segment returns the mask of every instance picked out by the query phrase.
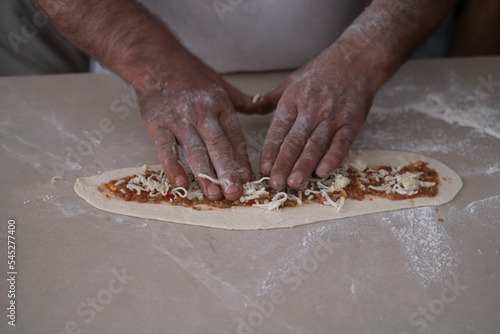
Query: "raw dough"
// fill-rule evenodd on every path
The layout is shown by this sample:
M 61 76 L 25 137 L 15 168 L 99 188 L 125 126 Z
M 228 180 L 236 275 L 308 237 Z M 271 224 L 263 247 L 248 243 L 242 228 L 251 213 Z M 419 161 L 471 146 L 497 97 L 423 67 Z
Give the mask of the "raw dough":
M 394 151 L 357 151 L 351 153 L 348 160 L 353 160 L 358 157 L 367 162 L 369 166 L 391 165 L 397 167 L 420 161 L 428 162 L 430 168 L 437 170 L 440 180 L 439 194 L 434 198 L 420 197 L 409 200 L 393 201 L 373 196 L 373 200 L 366 199 L 362 201 L 352 200 L 346 200 L 345 204 L 341 211 L 337 213 L 333 207 L 319 204 L 311 204 L 295 207 L 284 208 L 277 211 L 269 211 L 257 208 L 233 207 L 228 209 L 198 210 L 165 204 L 147 204 L 108 199 L 105 195 L 97 190 L 97 185 L 112 180 L 144 171 L 142 167 L 121 169 L 105 172 L 96 176 L 77 179 L 74 188 L 77 194 L 94 207 L 106 211 L 135 217 L 152 219 L 170 222 L 224 229 L 237 230 L 253 230 L 283 228 L 292 227 L 322 221 L 338 219 L 386 211 L 422 206 L 437 206 L 451 201 L 460 190 L 463 184 L 458 174 L 445 165 L 436 160 L 416 154 Z M 152 166 L 151 169 L 159 169 L 159 166 Z

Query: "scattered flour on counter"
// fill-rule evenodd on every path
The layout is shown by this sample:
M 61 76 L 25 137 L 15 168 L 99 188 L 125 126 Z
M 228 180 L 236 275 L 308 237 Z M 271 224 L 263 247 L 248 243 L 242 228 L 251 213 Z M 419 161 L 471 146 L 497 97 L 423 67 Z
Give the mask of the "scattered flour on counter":
M 460 156 L 466 157 L 476 153 L 478 148 L 474 146 L 472 138 L 468 137 L 458 137 L 454 134 L 446 131 L 438 125 L 429 126 L 428 118 L 424 117 L 411 117 L 412 121 L 410 128 L 408 125 L 409 116 L 413 113 L 419 114 L 417 111 L 409 111 L 397 116 L 393 113 L 391 109 L 382 109 L 375 107 L 373 112 L 368 116 L 367 124 L 356 139 L 355 145 L 361 148 L 370 149 L 374 149 L 382 147 L 386 149 L 420 153 L 424 155 L 429 155 L 437 153 L 442 153 L 446 154 L 452 152 Z M 403 131 L 395 131 L 392 129 L 406 129 Z
M 226 307 L 232 310 L 240 309 L 242 305 L 246 306 L 249 305 L 250 297 L 243 293 L 230 283 L 223 280 L 214 273 L 210 265 L 201 260 L 201 254 L 195 250 L 193 245 L 184 235 L 180 234 L 167 232 L 169 237 L 160 236 L 156 233 L 155 229 L 151 229 L 152 235 L 148 239 L 154 248 L 163 253 L 176 263 L 189 274 L 203 285 L 223 302 Z
M 75 162 L 71 161 L 69 160 L 71 159 L 66 159 L 64 164 L 65 168 L 77 171 L 82 169 L 82 165 L 79 164 Z
M 499 164 L 498 162 L 493 165 L 487 168 L 485 172 L 485 174 L 492 175 L 490 174 L 495 174 L 500 172 L 500 162 Z
M 500 139 L 500 111 L 480 104 L 474 105 L 468 102 L 467 98 L 463 99 L 457 103 L 457 96 L 467 96 L 465 92 L 450 92 L 449 98 L 442 94 L 434 93 L 430 93 L 420 100 L 410 103 L 404 106 L 405 109 L 423 113 L 432 118 L 441 120 L 452 125 L 457 124 L 461 126 L 474 128 L 478 131 Z M 386 109 L 378 107 L 374 107 L 371 112 L 375 113 L 394 112 L 399 112 L 399 109 Z
M 310 231 L 302 237 L 302 241 L 295 243 L 292 250 L 286 252 L 287 255 L 280 259 L 275 263 L 273 265 L 273 269 L 268 271 L 265 277 L 261 279 L 262 282 L 260 288 L 257 292 L 256 296 L 260 298 L 261 297 L 269 294 L 274 289 L 283 284 L 283 279 L 287 277 L 293 270 L 294 266 L 299 265 L 307 256 L 312 250 L 317 241 L 312 231 Z
M 55 197 L 51 195 L 45 195 L 42 200 L 45 202 L 50 201 Z
M 87 213 L 85 210 L 78 206 L 77 205 L 65 204 L 58 202 L 53 202 L 53 204 L 57 207 L 58 207 L 65 217 L 69 218 L 85 214 Z
M 43 160 L 41 153 L 52 161 L 56 161 L 64 166 L 65 169 L 77 170 L 81 170 L 82 166 L 76 162 L 67 159 L 64 155 L 58 156 L 40 146 L 31 139 L 27 139 L 17 135 L 9 135 L 7 143 L 2 145 L 6 152 L 7 152 L 17 159 L 24 163 L 31 165 L 36 169 L 45 170 L 39 162 Z M 19 145 L 24 146 L 22 150 Z M 26 154 L 21 153 L 26 151 Z
M 340 221 L 335 224 L 311 226 L 309 230 L 303 235 L 302 240 L 295 243 L 286 251 L 286 255 L 273 264 L 273 270 L 270 270 L 262 280 L 260 288 L 255 295 L 259 298 L 268 294 L 274 289 L 278 287 L 285 289 L 287 285 L 282 282 L 285 278 L 290 277 L 295 267 L 300 266 L 309 258 L 313 258 L 314 250 L 322 247 L 320 241 L 327 242 L 328 237 L 333 237 L 334 242 L 340 244 L 348 242 L 349 238 L 355 236 L 359 231 L 359 227 L 350 221 Z
M 65 130 L 64 123 L 58 120 L 61 118 L 54 112 L 52 112 L 50 116 L 47 116 L 41 113 L 35 112 L 33 112 L 33 114 L 52 126 L 56 128 L 56 133 L 63 139 L 66 137 L 78 142 L 81 140 L 75 135 Z
M 55 196 L 51 195 L 46 195 L 41 199 L 45 202 L 48 202 L 52 204 L 57 207 L 66 218 L 71 218 L 77 216 L 86 214 L 87 215 L 91 215 L 95 217 L 104 217 L 104 216 L 93 212 L 84 210 L 83 208 L 78 205 L 71 204 L 59 202 Z
M 495 195 L 497 196 L 494 196 L 482 199 L 472 202 L 465 207 L 464 211 L 472 215 L 476 213 L 478 209 L 478 207 L 484 204 L 490 204 L 490 203 L 498 209 L 499 207 L 500 209 L 500 195 Z M 499 215 L 497 210 L 495 215 Z M 490 212 L 494 212 L 493 208 Z
M 396 239 L 400 242 L 403 249 L 407 257 L 407 265 L 412 274 L 418 278 L 421 285 L 426 287 L 433 283 L 438 282 L 454 274 L 454 269 L 460 262 L 458 256 L 452 247 L 453 241 L 445 229 L 442 223 L 437 221 L 438 217 L 433 207 L 426 207 L 410 210 L 406 210 L 394 213 L 393 217 L 401 221 L 402 223 L 392 226 L 391 230 Z M 383 218 L 385 222 L 392 223 L 390 218 Z
M 459 173 L 462 177 L 466 176 L 479 175 L 484 175 L 491 176 L 495 174 L 500 173 L 500 163 L 496 161 L 496 163 L 485 168 L 471 170 L 467 170 Z
M 415 110 L 426 114 L 431 117 L 443 120 L 450 124 L 457 124 L 461 126 L 476 128 L 480 133 L 485 133 L 500 139 L 500 124 L 498 121 L 500 110 L 494 110 L 488 107 L 472 107 L 465 110 L 459 106 L 452 108 L 444 96 L 437 94 L 428 94 L 426 99 L 422 103 L 410 105 L 409 107 Z M 467 99 L 462 102 L 466 104 Z

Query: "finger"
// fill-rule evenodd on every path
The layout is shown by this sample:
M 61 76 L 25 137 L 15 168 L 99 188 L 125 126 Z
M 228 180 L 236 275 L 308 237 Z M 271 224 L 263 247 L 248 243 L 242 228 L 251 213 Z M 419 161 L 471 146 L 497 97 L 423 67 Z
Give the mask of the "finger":
M 252 97 L 252 106 L 246 106 L 242 110 L 238 110 L 239 112 L 247 114 L 258 114 L 262 115 L 267 114 L 273 112 L 276 108 L 279 102 L 284 91 L 288 85 L 288 83 L 282 83 L 281 85 L 264 95 L 257 94 Z
M 260 170 L 262 175 L 269 176 L 270 174 L 279 152 L 282 144 L 293 125 L 297 116 L 297 108 L 292 104 L 283 102 L 279 104 L 266 137 L 260 160 Z
M 289 85 L 289 81 L 290 81 L 289 77 L 286 79 L 276 87 L 265 95 L 269 98 L 270 104 L 274 105 L 278 104 L 285 90 Z
M 204 174 L 213 178 L 217 178 L 216 174 L 211 165 L 209 155 L 204 143 L 195 128 L 190 125 L 187 125 L 179 128 L 178 139 L 184 150 L 184 155 L 194 175 L 197 182 L 200 186 L 200 188 L 207 198 L 212 201 L 219 200 L 222 198 L 222 193 L 219 187 L 208 179 L 199 177 L 199 174 Z
M 317 165 L 329 148 L 333 136 L 334 130 L 333 125 L 323 121 L 316 127 L 307 142 L 301 154 L 291 172 L 287 180 L 287 185 L 293 189 L 298 189 L 305 184 Z
M 336 131 L 333 138 L 332 143 L 330 147 L 324 156 L 321 160 L 316 170 L 317 175 L 322 178 L 327 176 L 333 172 L 341 163 L 347 154 L 359 130 L 358 131 L 347 125 L 345 125 Z
M 252 169 L 248 157 L 246 142 L 244 137 L 241 131 L 239 123 L 235 113 L 229 110 L 222 112 L 219 118 L 220 125 L 231 145 L 235 160 L 238 168 L 239 176 L 242 182 L 248 182 L 252 180 Z
M 213 116 L 209 116 L 198 125 L 197 130 L 201 137 L 204 141 L 211 161 L 217 173 L 218 178 L 221 182 L 221 187 L 226 199 L 233 201 L 239 198 L 242 193 L 242 186 L 238 171 L 238 168 L 234 158 L 232 147 L 228 139 L 225 135 L 217 120 Z
M 314 129 L 315 125 L 311 120 L 311 115 L 299 115 L 289 133 L 284 140 L 275 163 L 271 172 L 270 184 L 273 189 L 280 190 L 286 186 L 287 179 L 291 171 L 302 152 L 304 147 L 305 146 L 310 135 Z
M 154 134 L 154 137 L 157 153 L 166 176 L 169 181 L 177 187 L 187 187 L 189 184 L 189 180 L 185 171 L 181 164 L 179 162 L 179 158 L 175 136 L 167 129 L 163 128 L 158 128 Z
M 258 94 L 250 96 L 242 92 L 230 84 L 226 84 L 225 88 L 230 98 L 232 104 L 235 110 L 241 113 L 248 114 L 265 114 L 271 112 L 274 108 L 270 104 L 269 98 L 266 96 L 262 96 Z

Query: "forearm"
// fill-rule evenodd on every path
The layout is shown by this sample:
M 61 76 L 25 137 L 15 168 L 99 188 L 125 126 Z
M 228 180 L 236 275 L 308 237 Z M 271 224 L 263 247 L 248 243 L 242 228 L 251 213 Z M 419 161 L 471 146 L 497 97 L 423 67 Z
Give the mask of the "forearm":
M 169 31 L 159 21 L 140 5 L 131 0 L 32 0 L 35 5 L 48 17 L 50 21 L 61 34 L 73 44 L 96 59 L 121 76 L 128 82 L 137 86 L 148 77 L 148 72 L 160 69 L 154 68 L 159 64 L 165 64 L 174 63 L 176 58 L 184 56 L 187 52 Z
M 377 88 L 385 82 L 412 54 L 426 39 L 452 8 L 456 0 L 374 0 L 371 4 L 353 23 L 341 36 L 336 43 L 346 61 L 351 64 L 363 63 L 369 68 L 371 79 Z

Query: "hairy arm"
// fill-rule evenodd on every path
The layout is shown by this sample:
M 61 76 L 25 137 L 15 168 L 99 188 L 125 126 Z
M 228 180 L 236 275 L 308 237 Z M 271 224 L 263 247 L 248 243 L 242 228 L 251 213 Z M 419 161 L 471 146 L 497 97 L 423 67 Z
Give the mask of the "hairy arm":
M 416 50 L 430 35 L 437 26 L 451 10 L 457 0 L 442 0 L 438 1 L 426 0 L 374 0 L 368 8 L 350 26 L 337 41 L 347 62 L 352 62 L 358 59 L 363 59 L 372 69 L 374 76 L 379 79 L 373 82 L 380 87 Z
M 33 0 L 34 4 L 45 14 L 60 33 L 72 43 L 118 74 L 135 88 L 143 121 L 155 144 L 160 161 L 170 182 L 177 186 L 188 187 L 188 178 L 179 160 L 178 145 L 182 146 L 186 159 L 206 196 L 211 200 L 218 200 L 224 195 L 227 199 L 234 200 L 239 198 L 242 192 L 242 183 L 250 180 L 252 176 L 251 166 L 248 160 L 245 141 L 240 129 L 234 110 L 261 108 L 258 103 L 252 103 L 252 99 L 227 83 L 214 71 L 185 49 L 165 26 L 143 7 L 132 0 Z M 198 178 L 198 174 L 206 174 L 221 181 L 219 186 L 204 178 Z
M 49 20 L 60 33 L 73 44 L 96 59 L 121 76 L 129 83 L 139 85 L 150 76 L 144 64 L 155 64 L 166 59 L 173 63 L 176 57 L 187 52 L 176 39 L 165 27 L 140 5 L 130 0 L 32 0 L 32 1 Z
M 281 189 L 288 185 L 292 188 L 300 188 L 314 170 L 319 177 L 327 176 L 342 162 L 363 124 L 377 90 L 401 65 L 428 36 L 451 9 L 456 0 L 374 0 L 371 4 L 345 31 L 336 42 L 289 76 L 284 82 L 268 94 L 271 103 L 277 105 L 275 115 L 266 138 L 260 164 L 262 174 L 271 176 L 271 186 L 276 189 Z

